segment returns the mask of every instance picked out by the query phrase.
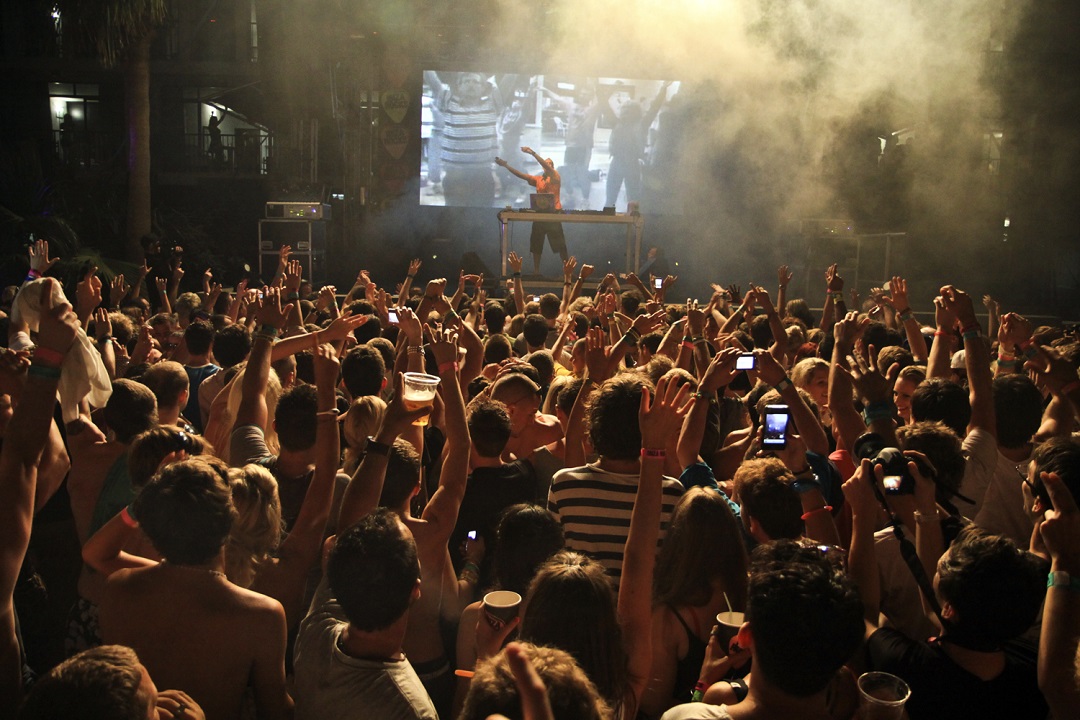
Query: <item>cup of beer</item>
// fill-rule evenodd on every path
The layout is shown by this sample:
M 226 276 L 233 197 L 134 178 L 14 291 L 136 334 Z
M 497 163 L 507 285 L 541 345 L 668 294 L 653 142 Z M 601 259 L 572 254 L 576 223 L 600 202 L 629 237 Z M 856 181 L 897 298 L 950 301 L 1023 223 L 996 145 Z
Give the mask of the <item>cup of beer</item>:
M 403 400 L 407 409 L 411 411 L 427 407 L 429 412 L 413 422 L 414 425 L 423 426 L 427 425 L 429 420 L 430 409 L 433 404 L 440 378 L 437 376 L 421 373 L 405 372 L 403 378 Z

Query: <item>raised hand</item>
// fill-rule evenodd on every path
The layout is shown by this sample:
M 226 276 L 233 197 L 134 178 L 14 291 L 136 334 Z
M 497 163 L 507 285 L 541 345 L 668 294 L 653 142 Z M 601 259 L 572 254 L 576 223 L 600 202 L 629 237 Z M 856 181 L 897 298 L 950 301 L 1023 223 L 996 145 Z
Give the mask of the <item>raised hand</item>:
M 690 335 L 696 338 L 702 336 L 704 325 L 704 312 L 699 306 L 696 300 L 688 298 L 686 302 L 686 317 L 688 330 Z
M 572 279 L 574 270 L 577 265 L 576 257 L 570 256 L 563 264 L 564 279 L 568 282 Z
M 889 295 L 884 299 L 890 304 L 899 312 L 906 310 L 910 310 L 910 303 L 908 295 L 907 282 L 903 277 L 895 276 L 889 282 Z
M 608 350 L 606 344 L 606 334 L 599 328 L 590 328 L 586 336 L 586 366 L 588 375 L 598 385 L 607 380 L 610 375 Z
M 421 267 L 423 262 L 418 258 L 414 258 L 409 262 L 408 273 L 411 276 L 415 276 Z
M 108 310 L 103 307 L 100 307 L 95 310 L 93 315 L 95 340 L 100 341 L 105 338 L 111 336 L 112 332 L 112 327 Z
M 400 332 L 404 333 L 407 339 L 409 345 L 416 346 L 422 344 L 423 334 L 422 324 L 414 312 L 406 306 L 403 306 L 398 309 Z
M 290 260 L 287 264 L 285 270 L 285 275 L 284 288 L 287 293 L 298 293 L 302 280 L 302 276 L 303 272 L 301 263 L 296 260 Z
M 281 305 L 281 289 L 268 287 L 263 290 L 263 297 L 256 302 L 257 307 L 255 314 L 257 320 L 260 325 L 270 325 L 279 329 L 284 326 L 292 307 L 292 302 L 283 307 Z
M 47 240 L 43 239 L 37 239 L 29 246 L 28 250 L 30 266 L 31 270 L 43 275 L 61 258 L 58 257 L 49 259 L 49 245 Z
M 444 364 L 457 362 L 459 356 L 458 343 L 458 332 L 448 329 L 442 329 L 436 333 L 435 340 L 431 347 L 437 365 L 441 368 Z
M 515 251 L 509 251 L 507 258 L 507 262 L 513 273 L 521 273 L 522 265 L 522 259 Z
M 778 284 L 780 288 L 786 288 L 790 282 L 793 276 L 787 265 L 781 265 L 777 271 Z
M 39 301 L 41 310 L 37 340 L 37 345 L 66 355 L 77 335 L 80 325 L 78 318 L 66 301 L 57 305 L 53 305 L 53 292 L 55 280 L 50 279 L 42 283 Z
M 1075 498 L 1057 473 L 1041 473 L 1040 477 L 1054 509 L 1044 509 L 1044 519 L 1039 526 L 1039 533 L 1056 567 L 1071 573 L 1080 572 L 1080 515 Z
M 938 329 L 951 332 L 955 329 L 958 322 L 957 317 L 947 305 L 942 297 L 939 296 L 934 298 L 936 325 Z
M 947 310 L 955 316 L 960 323 L 962 328 L 967 328 L 978 323 L 972 299 L 967 293 L 949 284 L 940 288 L 940 295 Z
M 76 297 L 78 306 L 81 312 L 85 312 L 86 316 L 102 302 L 102 281 L 97 276 L 98 266 L 92 266 L 82 280 L 77 284 L 76 291 Z
M 1024 368 L 1034 373 L 1036 383 L 1044 385 L 1055 395 L 1059 395 L 1062 389 L 1068 385 L 1076 382 L 1078 378 L 1076 368 L 1054 347 L 1034 345 L 1037 355 L 1024 363 Z
M 365 324 L 373 319 L 371 315 L 355 315 L 345 314 L 333 320 L 325 329 L 321 331 L 320 339 L 330 342 L 336 342 L 346 339 L 356 328 Z
M 125 281 L 124 274 L 116 274 L 110 284 L 110 293 L 109 291 L 110 307 L 117 308 L 122 300 L 127 294 L 130 288 Z
M 432 299 L 439 299 L 443 297 L 447 282 L 446 278 L 438 278 L 430 281 L 428 283 L 425 290 L 425 296 Z
M 866 404 L 891 400 L 891 395 L 896 376 L 899 372 L 899 366 L 896 362 L 888 370 L 888 376 L 881 373 L 877 365 L 877 350 L 872 344 L 869 348 L 869 357 L 865 360 L 858 352 L 847 357 L 850 371 L 841 367 L 837 369 L 848 374 L 856 391 Z
M 715 355 L 707 368 L 699 383 L 699 391 L 707 393 L 711 393 L 729 385 L 738 373 L 735 369 L 735 363 L 740 351 L 735 348 L 725 348 Z
M 834 263 L 828 267 L 825 274 L 827 285 L 827 290 L 830 292 L 840 292 L 843 290 L 844 282 L 843 278 L 839 275 L 838 268 L 838 264 Z
M 643 448 L 665 448 L 669 439 L 678 434 L 682 421 L 686 414 L 693 406 L 695 398 L 689 396 L 690 384 L 678 382 L 661 377 L 656 386 L 655 397 L 651 397 L 648 387 L 643 388 L 638 416 Z
M 1030 321 L 1016 313 L 1010 312 L 1001 317 L 999 332 L 999 343 L 1004 346 L 1018 346 L 1027 342 L 1031 337 L 1032 329 Z
M 333 345 L 329 343 L 323 343 L 315 346 L 313 356 L 313 363 L 314 375 L 317 387 L 324 387 L 331 388 L 337 385 L 340 369 L 340 361 Z
M 507 161 L 503 159 L 500 157 L 496 157 L 494 161 L 496 165 L 501 167 L 505 167 L 508 165 Z
M 857 339 L 861 338 L 865 330 L 870 325 L 870 320 L 867 318 L 860 319 L 859 312 L 849 311 L 845 317 L 834 325 L 834 340 L 845 347 L 853 347 Z
M 587 264 L 583 264 L 579 272 L 579 279 L 583 281 L 589 278 L 593 273 L 595 269 L 593 265 Z

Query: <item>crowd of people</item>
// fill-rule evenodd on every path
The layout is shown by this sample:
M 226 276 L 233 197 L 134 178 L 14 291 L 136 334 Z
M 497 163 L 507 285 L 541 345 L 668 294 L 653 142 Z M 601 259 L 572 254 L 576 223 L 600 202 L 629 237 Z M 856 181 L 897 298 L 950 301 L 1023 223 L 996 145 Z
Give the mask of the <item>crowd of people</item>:
M 715 286 L 707 304 L 676 300 L 677 277 L 595 276 L 593 266 L 565 260 L 563 290 L 528 302 L 518 255 L 508 258 L 513 275 L 496 293 L 474 274 L 419 283 L 420 260 L 382 286 L 362 270 L 348 293 L 311 286 L 285 247 L 270 285 L 222 289 L 208 269 L 201 292 L 181 292 L 182 260 L 157 277 L 101 279 L 93 267 L 66 294 L 44 240 L 31 245 L 25 284 L 6 293 L 0 374 L 0 716 L 21 718 L 326 719 L 341 718 L 836 718 L 857 717 L 860 674 L 879 670 L 907 682 L 909 718 L 1072 718 L 1080 716 L 1077 652 L 1080 635 L 1080 377 L 1080 338 L 1060 328 L 1033 325 L 987 298 L 985 327 L 970 294 L 946 283 L 935 298 L 911 298 L 900 276 L 864 300 L 846 294 L 836 265 L 825 270 L 822 311 L 787 295 L 792 273 L 779 267 L 777 290 Z M 44 664 L 22 630 L 35 602 L 23 587 L 55 580 L 36 571 L 43 551 L 26 552 L 46 516 L 63 518 L 78 539 L 43 552 L 82 552 L 77 596 L 65 624 L 52 628 L 67 656 Z M 433 401 L 409 394 L 417 373 L 439 386 Z

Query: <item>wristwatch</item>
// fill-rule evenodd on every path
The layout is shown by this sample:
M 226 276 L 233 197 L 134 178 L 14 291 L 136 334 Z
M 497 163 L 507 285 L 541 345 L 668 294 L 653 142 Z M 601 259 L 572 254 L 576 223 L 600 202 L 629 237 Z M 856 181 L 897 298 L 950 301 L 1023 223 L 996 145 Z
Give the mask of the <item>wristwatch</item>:
M 1073 577 L 1067 571 L 1051 571 L 1048 575 L 1047 588 L 1056 587 L 1065 588 L 1076 592 L 1080 592 L 1080 577 Z
M 386 457 L 388 457 L 391 449 L 390 445 L 385 443 L 379 442 L 373 437 L 369 435 L 365 449 L 365 452 Z

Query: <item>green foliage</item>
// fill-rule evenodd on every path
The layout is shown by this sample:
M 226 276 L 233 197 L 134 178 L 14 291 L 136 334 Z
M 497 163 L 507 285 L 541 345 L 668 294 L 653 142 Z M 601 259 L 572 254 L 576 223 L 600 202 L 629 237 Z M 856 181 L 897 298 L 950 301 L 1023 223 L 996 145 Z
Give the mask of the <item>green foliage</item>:
M 60 10 L 65 30 L 73 30 L 79 43 L 93 48 L 104 66 L 113 67 L 124 60 L 128 49 L 135 41 L 153 33 L 165 20 L 169 3 L 165 0 L 57 0 L 56 5 Z

